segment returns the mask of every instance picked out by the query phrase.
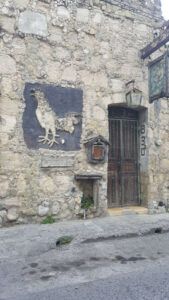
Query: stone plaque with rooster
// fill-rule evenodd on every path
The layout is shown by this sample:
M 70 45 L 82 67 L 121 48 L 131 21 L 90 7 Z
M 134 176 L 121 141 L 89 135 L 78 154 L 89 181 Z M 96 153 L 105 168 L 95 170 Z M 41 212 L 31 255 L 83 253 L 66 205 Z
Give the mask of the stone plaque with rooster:
M 31 83 L 26 83 L 24 91 L 25 106 L 25 110 L 23 114 L 23 127 L 24 137 L 27 147 L 33 149 L 44 148 L 54 150 L 59 150 L 72 151 L 80 149 L 80 142 L 82 127 L 82 116 L 83 94 L 81 89 L 57 86 L 47 84 Z

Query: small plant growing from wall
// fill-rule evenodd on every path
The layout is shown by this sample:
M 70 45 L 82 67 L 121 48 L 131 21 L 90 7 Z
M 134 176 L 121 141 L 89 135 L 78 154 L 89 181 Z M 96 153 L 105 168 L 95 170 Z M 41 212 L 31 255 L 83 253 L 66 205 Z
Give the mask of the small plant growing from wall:
M 50 215 L 48 216 L 44 219 L 43 219 L 41 223 L 44 224 L 51 224 L 55 223 L 55 219 Z
M 93 197 L 89 196 L 85 196 L 84 193 L 81 199 L 81 208 L 83 209 L 84 219 L 86 219 L 86 214 L 90 208 L 94 206 L 94 202 Z

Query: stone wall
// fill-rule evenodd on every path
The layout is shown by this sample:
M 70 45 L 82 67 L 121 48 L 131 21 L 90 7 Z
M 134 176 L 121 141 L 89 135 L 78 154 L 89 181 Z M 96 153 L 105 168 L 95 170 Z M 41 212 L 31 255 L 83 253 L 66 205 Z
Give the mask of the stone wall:
M 80 211 L 80 204 L 82 193 L 74 177 L 76 173 L 99 174 L 103 175 L 99 185 L 99 204 L 97 208 L 97 215 L 105 212 L 107 207 L 107 163 L 94 165 L 87 163 L 87 157 L 83 141 L 92 136 L 100 135 L 109 140 L 108 123 L 108 104 L 125 104 L 125 83 L 134 78 L 137 86 L 143 92 L 143 106 L 148 109 L 148 126 L 147 153 L 146 157 L 149 161 L 142 180 L 147 179 L 143 185 L 147 190 L 145 198 L 145 204 L 154 200 L 167 202 L 169 198 L 169 159 L 169 147 L 168 101 L 163 99 L 152 104 L 148 104 L 148 81 L 147 62 L 140 59 L 139 50 L 152 40 L 154 29 L 159 28 L 162 23 L 160 5 L 159 0 L 150 1 L 117 1 L 111 0 L 107 1 L 95 0 L 82 1 L 25 0 L 9 0 L 0 2 L 0 52 L 1 132 L 1 141 L 0 148 L 1 152 L 0 215 L 0 222 L 15 221 L 20 222 L 53 213 L 58 218 L 69 218 L 76 217 Z M 35 149 L 28 149 L 24 139 L 23 126 L 23 115 L 26 107 L 24 93 L 25 83 L 34 83 L 80 89 L 83 93 L 82 131 L 80 142 L 81 149 L 76 151 L 68 151 L 39 148 Z
M 151 151 L 149 157 L 149 176 L 150 180 L 149 185 L 149 199 L 153 201 L 154 199 L 157 203 L 161 199 L 166 204 L 168 204 L 169 198 L 169 104 L 168 100 L 161 99 L 155 102 L 152 110 L 151 111 L 149 125 L 149 144 Z

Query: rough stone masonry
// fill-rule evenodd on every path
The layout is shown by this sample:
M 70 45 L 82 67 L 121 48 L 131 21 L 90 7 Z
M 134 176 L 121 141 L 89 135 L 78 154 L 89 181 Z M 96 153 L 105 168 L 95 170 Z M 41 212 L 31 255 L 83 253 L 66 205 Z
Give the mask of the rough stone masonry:
M 104 214 L 107 209 L 107 157 L 103 163 L 93 164 L 88 161 L 85 144 L 86 140 L 94 136 L 100 136 L 109 141 L 108 112 L 108 105 L 125 106 L 126 83 L 131 80 L 135 80 L 137 88 L 143 92 L 143 102 L 141 106 L 136 108 L 140 111 L 140 121 L 145 127 L 145 137 L 146 153 L 140 160 L 141 204 L 154 210 L 154 203 L 161 201 L 167 205 L 169 200 L 169 103 L 167 99 L 159 99 L 150 104 L 148 100 L 148 59 L 142 61 L 138 52 L 154 38 L 154 32 L 160 28 L 163 22 L 161 15 L 160 0 L 150 0 L 146 1 L 138 0 L 88 0 L 84 1 L 80 0 L 5 0 L 0 2 L 0 121 L 1 125 L 0 160 L 0 225 L 10 222 L 26 222 L 32 220 L 37 220 L 51 214 L 60 219 L 77 217 L 81 210 L 81 199 L 85 188 L 95 190 L 95 196 L 97 203 L 93 214 L 98 215 Z M 77 174 L 89 176 L 87 180 L 78 181 L 74 178 Z M 93 178 L 95 174 L 101 177 L 97 180 Z M 160 49 L 158 55 L 163 53 L 164 49 Z

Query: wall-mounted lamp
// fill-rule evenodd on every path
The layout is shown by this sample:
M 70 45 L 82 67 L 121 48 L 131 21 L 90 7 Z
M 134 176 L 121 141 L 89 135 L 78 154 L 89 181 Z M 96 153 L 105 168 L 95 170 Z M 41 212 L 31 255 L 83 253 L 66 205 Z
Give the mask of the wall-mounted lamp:
M 136 80 L 132 80 L 130 81 L 126 84 L 126 88 L 127 87 L 132 84 L 132 88 L 130 88 L 128 92 L 126 94 L 126 102 L 128 106 L 140 106 L 142 103 L 142 91 L 139 90 L 134 87 L 135 81 Z

